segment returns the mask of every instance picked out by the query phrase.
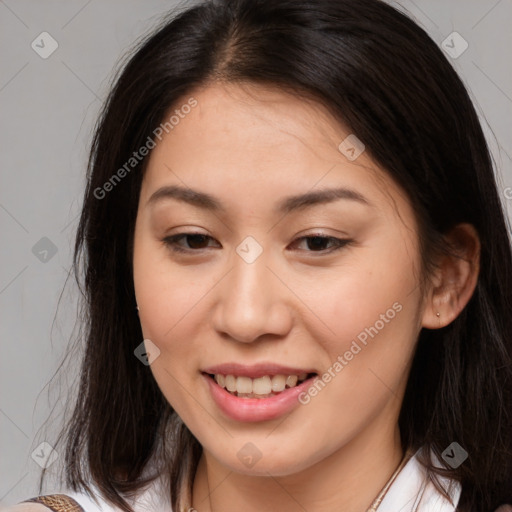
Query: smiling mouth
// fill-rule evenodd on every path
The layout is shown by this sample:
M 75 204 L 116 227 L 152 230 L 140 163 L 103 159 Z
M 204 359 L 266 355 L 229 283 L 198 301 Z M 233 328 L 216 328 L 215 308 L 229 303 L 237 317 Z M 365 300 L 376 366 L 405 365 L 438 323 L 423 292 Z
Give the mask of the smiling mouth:
M 241 376 L 204 373 L 210 378 L 215 381 L 218 385 L 232 395 L 242 398 L 268 398 L 279 394 L 286 390 L 297 386 L 306 380 L 317 375 L 316 373 L 303 373 L 299 375 L 285 375 L 281 374 L 273 375 L 266 375 L 254 379 L 246 376 Z

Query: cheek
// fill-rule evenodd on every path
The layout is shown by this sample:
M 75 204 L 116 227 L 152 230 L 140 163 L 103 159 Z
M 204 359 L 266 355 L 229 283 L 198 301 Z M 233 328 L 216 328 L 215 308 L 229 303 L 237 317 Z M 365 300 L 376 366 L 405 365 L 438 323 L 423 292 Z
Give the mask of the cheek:
M 343 340 L 352 340 L 362 333 L 360 337 L 364 339 L 365 330 L 377 324 L 378 331 L 389 332 L 395 329 L 408 330 L 416 324 L 407 321 L 407 317 L 415 317 L 419 299 L 419 291 L 415 261 L 411 260 L 409 251 L 392 250 L 391 245 L 388 249 L 384 243 L 367 248 L 348 256 L 344 264 L 335 271 L 335 278 L 327 274 L 313 286 L 317 288 L 317 293 L 309 293 L 311 307 L 330 329 L 331 334 L 335 335 L 332 342 L 333 348 Z M 339 348 L 343 348 L 342 342 Z
M 140 309 L 139 316 L 145 337 L 151 339 L 162 345 L 161 349 L 169 348 L 177 337 L 177 333 L 185 326 L 190 327 L 189 319 L 211 286 L 212 276 L 203 275 L 193 266 L 180 266 L 172 263 L 171 256 L 167 249 L 163 248 L 160 242 L 152 239 L 148 233 L 135 237 L 134 254 L 134 284 L 137 301 Z
M 318 322 L 310 329 L 328 333 L 320 338 L 327 357 L 324 375 L 332 394 L 332 403 L 351 403 L 357 410 L 357 404 L 362 399 L 370 402 L 389 393 L 389 389 L 398 390 L 412 356 L 419 331 L 418 317 L 421 300 L 417 277 L 417 262 L 411 258 L 413 248 L 400 247 L 395 243 L 384 243 L 373 249 L 369 248 L 366 257 L 354 256 L 354 260 L 339 272 L 335 280 L 325 281 L 322 291 L 317 294 L 313 307 L 318 316 L 329 328 L 329 332 Z
M 321 338 L 326 357 L 318 382 L 313 384 L 301 399 L 305 407 L 304 416 L 322 418 L 322 422 L 314 425 L 315 434 L 324 439 L 328 449 L 335 449 L 344 443 L 380 415 L 390 420 L 384 423 L 390 427 L 398 413 L 418 332 L 416 321 L 417 309 L 414 302 L 420 298 L 407 291 L 396 289 L 394 294 L 388 289 L 386 293 L 352 294 L 349 314 L 343 306 L 332 306 L 328 320 L 335 329 L 336 336 L 330 334 Z
M 134 277 L 135 291 L 139 308 L 139 316 L 144 338 L 152 341 L 160 350 L 159 356 L 150 364 L 150 369 L 158 386 L 167 400 L 179 415 L 191 422 L 197 412 L 187 390 L 192 389 L 192 381 L 201 377 L 194 374 L 189 369 L 199 367 L 198 357 L 200 353 L 193 341 L 199 338 L 196 331 L 200 326 L 195 317 L 201 309 L 201 299 L 210 287 L 208 280 L 202 280 L 192 267 L 180 267 L 173 265 L 166 251 L 158 247 L 154 240 L 137 240 L 134 250 Z

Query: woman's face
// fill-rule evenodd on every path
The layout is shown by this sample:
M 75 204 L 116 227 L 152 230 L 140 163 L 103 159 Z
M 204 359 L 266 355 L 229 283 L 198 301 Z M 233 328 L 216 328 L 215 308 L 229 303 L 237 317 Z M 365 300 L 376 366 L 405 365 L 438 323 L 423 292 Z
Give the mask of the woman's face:
M 182 100 L 174 120 L 152 152 L 141 189 L 134 240 L 134 282 L 142 330 L 152 362 L 150 368 L 163 394 L 210 456 L 230 470 L 251 474 L 291 475 L 343 450 L 371 450 L 397 435 L 397 419 L 415 342 L 422 325 L 423 299 L 419 285 L 420 263 L 417 228 L 411 206 L 403 193 L 387 175 L 349 138 L 339 150 L 340 143 L 350 135 L 318 104 L 260 86 L 212 85 Z

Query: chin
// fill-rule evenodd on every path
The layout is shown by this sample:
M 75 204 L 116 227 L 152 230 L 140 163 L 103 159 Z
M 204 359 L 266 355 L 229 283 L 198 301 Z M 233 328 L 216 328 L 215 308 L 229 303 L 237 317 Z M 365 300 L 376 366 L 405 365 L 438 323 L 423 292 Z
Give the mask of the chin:
M 215 452 L 209 452 L 224 466 L 234 472 L 245 475 L 266 477 L 270 476 L 281 477 L 292 475 L 309 468 L 317 462 L 318 454 L 313 454 L 304 459 L 304 453 L 299 461 L 297 457 L 299 448 L 296 446 L 291 447 L 285 452 L 276 453 L 275 449 L 269 450 L 267 455 L 265 455 L 266 450 L 263 442 L 259 444 L 262 446 L 259 457 L 255 451 L 253 460 L 245 460 L 243 454 L 239 454 L 240 450 L 234 453 L 234 457 L 226 458 L 226 453 L 222 452 L 220 459 Z

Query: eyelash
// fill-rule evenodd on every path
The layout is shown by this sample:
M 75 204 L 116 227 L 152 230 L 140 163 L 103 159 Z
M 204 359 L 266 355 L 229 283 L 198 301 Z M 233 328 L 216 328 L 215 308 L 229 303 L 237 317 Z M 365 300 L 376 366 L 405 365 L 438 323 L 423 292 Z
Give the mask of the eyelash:
M 185 233 L 185 232 L 163 238 L 162 241 L 164 245 L 174 252 L 179 253 L 196 253 L 205 249 L 188 249 L 177 245 L 178 241 L 189 236 L 199 236 L 214 240 L 210 236 L 199 233 Z M 327 240 L 334 242 L 335 246 L 329 250 L 313 251 L 307 251 L 305 252 L 318 253 L 322 255 L 330 254 L 343 248 L 353 241 L 349 239 L 341 239 L 334 237 L 326 236 L 319 234 L 317 235 L 313 234 L 306 236 L 297 238 L 293 243 L 309 239 L 318 239 Z

